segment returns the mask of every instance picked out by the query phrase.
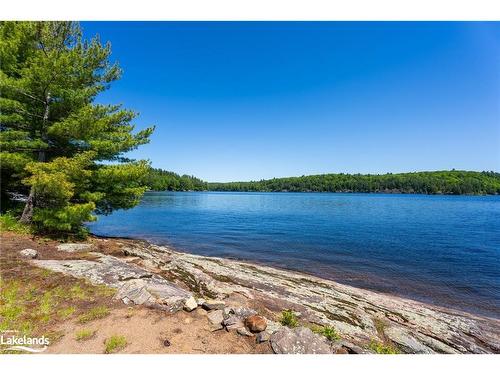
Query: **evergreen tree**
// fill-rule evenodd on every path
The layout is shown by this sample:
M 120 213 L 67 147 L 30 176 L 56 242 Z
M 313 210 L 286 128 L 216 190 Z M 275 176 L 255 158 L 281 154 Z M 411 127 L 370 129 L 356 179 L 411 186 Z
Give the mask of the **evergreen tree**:
M 32 223 L 43 231 L 82 231 L 82 222 L 96 219 L 92 212 L 109 213 L 114 209 L 134 207 L 146 189 L 144 178 L 150 166 L 145 162 L 126 159 L 123 154 L 149 141 L 153 127 L 134 133 L 132 122 L 136 114 L 117 105 L 102 105 L 94 103 L 95 97 L 121 76 L 120 66 L 109 61 L 111 51 L 109 43 L 103 46 L 97 36 L 90 40 L 84 40 L 78 22 L 1 22 L 0 30 L 0 133 L 2 184 L 1 188 L 2 202 L 14 195 L 25 195 L 27 199 L 21 217 L 23 223 Z

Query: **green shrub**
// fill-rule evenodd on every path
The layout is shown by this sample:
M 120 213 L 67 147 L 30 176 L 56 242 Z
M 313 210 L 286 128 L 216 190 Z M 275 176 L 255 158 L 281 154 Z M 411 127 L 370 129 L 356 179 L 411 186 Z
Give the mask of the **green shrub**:
M 324 336 L 330 341 L 335 341 L 340 339 L 340 336 L 333 326 L 328 326 L 320 327 L 322 326 L 317 326 L 312 328 L 312 331 L 316 333 L 320 334 Z
M 126 338 L 124 336 L 120 336 L 114 335 L 116 336 L 112 336 L 105 341 L 105 353 L 108 354 L 116 352 L 121 350 L 125 348 L 127 344 Z
M 400 352 L 397 348 L 392 345 L 372 340 L 370 343 L 369 348 L 378 354 L 400 354 Z
M 298 319 L 295 313 L 291 310 L 284 310 L 281 317 L 280 322 L 283 326 L 286 326 L 291 328 L 299 326 L 298 325 Z

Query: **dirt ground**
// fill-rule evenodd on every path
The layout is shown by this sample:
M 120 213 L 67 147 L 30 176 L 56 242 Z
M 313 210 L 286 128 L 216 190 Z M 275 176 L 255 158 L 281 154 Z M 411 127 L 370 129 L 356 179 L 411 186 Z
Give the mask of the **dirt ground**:
M 143 308 L 121 308 L 113 310 L 108 317 L 82 325 L 74 322 L 67 322 L 58 328 L 64 331 L 64 336 L 55 344 L 50 346 L 46 353 L 103 353 L 105 349 L 105 340 L 111 336 L 118 335 L 125 337 L 128 345 L 119 353 L 131 353 L 135 354 L 144 353 L 152 354 L 165 353 L 187 353 L 210 354 L 243 353 L 265 353 L 270 352 L 268 343 L 256 344 L 254 338 L 243 337 L 234 332 L 227 332 L 222 330 L 211 332 L 203 309 L 198 309 L 190 313 L 181 311 L 174 314 L 168 314 Z M 89 340 L 77 341 L 75 335 L 82 328 L 96 333 Z M 166 340 L 169 346 L 164 345 Z
M 197 309 L 190 313 L 183 311 L 169 313 L 140 306 L 129 307 L 113 298 L 114 290 L 93 286 L 82 280 L 37 268 L 19 256 L 18 251 L 29 247 L 39 252 L 39 259 L 63 259 L 80 258 L 82 254 L 74 254 L 57 251 L 58 242 L 22 234 L 3 232 L 1 234 L 0 271 L 1 281 L 0 330 L 13 329 L 21 333 L 34 336 L 44 335 L 52 339 L 46 353 L 105 353 L 106 341 L 115 336 L 120 336 L 126 343 L 123 348 L 117 348 L 116 353 L 196 353 L 200 354 L 249 353 L 272 353 L 269 343 L 256 344 L 254 337 L 243 337 L 234 332 L 218 331 L 210 332 L 209 322 L 203 309 Z M 82 321 L 82 317 L 96 309 L 100 309 L 105 312 L 102 316 L 95 316 L 88 320 Z M 85 331 L 89 337 L 76 339 Z

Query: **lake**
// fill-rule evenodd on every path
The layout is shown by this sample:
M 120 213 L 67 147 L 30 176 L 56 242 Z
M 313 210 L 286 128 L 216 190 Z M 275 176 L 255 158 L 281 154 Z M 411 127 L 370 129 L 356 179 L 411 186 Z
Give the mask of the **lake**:
M 137 207 L 130 210 L 116 212 L 88 225 L 91 232 L 98 235 L 144 239 L 157 244 L 169 245 L 181 251 L 205 255 L 245 260 L 304 272 L 355 286 L 402 296 L 422 301 L 493 317 L 500 318 L 500 196 L 435 196 L 392 194 L 277 193 L 160 192 L 147 192 Z

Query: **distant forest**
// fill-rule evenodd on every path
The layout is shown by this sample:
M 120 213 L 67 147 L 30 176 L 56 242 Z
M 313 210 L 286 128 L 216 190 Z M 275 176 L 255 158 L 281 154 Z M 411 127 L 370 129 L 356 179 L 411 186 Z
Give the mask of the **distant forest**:
M 494 172 L 478 172 L 453 170 L 449 171 L 419 172 L 376 175 L 366 174 L 329 174 L 281 178 L 275 178 L 267 180 L 244 182 L 208 183 L 192 176 L 181 175 L 153 168 L 149 185 L 152 190 L 186 191 L 190 190 L 269 192 L 347 192 L 370 193 L 402 193 L 472 195 L 500 194 L 500 173 Z
M 208 190 L 208 184 L 200 179 L 193 176 L 183 175 L 182 176 L 173 172 L 167 171 L 160 169 L 151 168 L 149 173 L 145 181 L 150 190 L 159 191 L 201 191 Z

